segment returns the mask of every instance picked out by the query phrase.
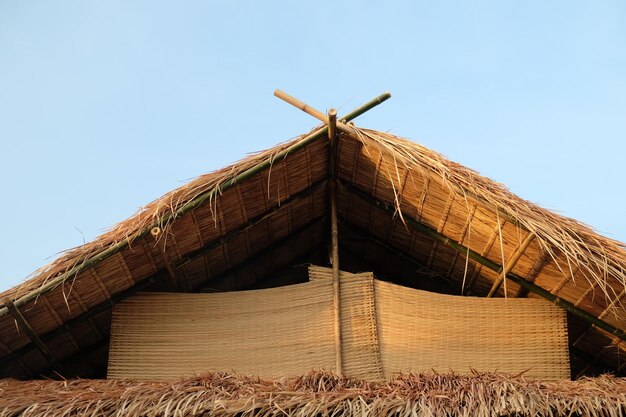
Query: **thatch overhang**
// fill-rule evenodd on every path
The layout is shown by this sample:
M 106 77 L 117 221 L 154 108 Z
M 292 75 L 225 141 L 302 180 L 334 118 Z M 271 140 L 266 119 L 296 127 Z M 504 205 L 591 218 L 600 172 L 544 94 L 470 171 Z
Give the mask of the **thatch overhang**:
M 510 193 L 505 187 L 422 146 L 387 133 L 357 128 L 339 134 L 335 159 L 329 164 L 329 144 L 324 126 L 304 135 L 197 179 L 161 197 L 92 242 L 70 250 L 22 284 L 1 294 L 6 304 L 0 310 L 0 364 L 3 377 L 27 379 L 48 376 L 95 378 L 105 376 L 112 305 L 139 291 L 217 291 L 273 287 L 307 280 L 305 264 L 328 264 L 329 219 L 328 196 L 329 171 L 335 166 L 342 271 L 373 271 L 377 277 L 412 287 L 451 294 L 545 298 L 568 309 L 572 377 L 605 373 L 625 374 L 626 310 L 623 305 L 626 276 L 626 251 L 624 244 L 600 235 L 581 223 L 543 209 Z
M 172 382 L 143 382 L 104 380 L 42 381 L 25 381 L 6 380 L 0 381 L 0 394 L 5 400 L 4 408 L 0 408 L 0 417 L 63 416 L 73 415 L 88 416 L 124 416 L 131 417 L 154 416 L 290 416 L 409 416 L 623 416 L 626 412 L 626 380 L 608 376 L 572 381 L 549 382 L 529 381 L 522 378 L 492 373 L 478 373 L 466 376 L 450 374 L 411 374 L 381 383 L 357 381 L 340 378 L 328 373 L 314 372 L 306 375 L 274 381 L 222 373 L 205 375 Z

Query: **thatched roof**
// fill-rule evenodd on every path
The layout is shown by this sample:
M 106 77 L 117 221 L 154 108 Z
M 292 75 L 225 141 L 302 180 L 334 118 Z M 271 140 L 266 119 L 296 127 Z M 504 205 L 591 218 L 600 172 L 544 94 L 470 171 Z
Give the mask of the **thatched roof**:
M 401 376 L 385 383 L 368 383 L 343 379 L 325 372 L 313 372 L 304 376 L 274 381 L 224 374 L 209 374 L 172 383 L 98 380 L 50 381 L 0 381 L 0 417 L 61 416 L 74 415 L 87 416 L 161 417 L 210 415 L 223 417 L 246 415 L 273 416 L 303 416 L 328 415 L 340 417 L 357 416 L 507 416 L 622 416 L 626 411 L 626 380 L 607 376 L 577 381 L 541 382 L 499 374 L 479 373 L 469 376 L 429 374 L 417 374 Z
M 307 280 L 303 264 L 327 264 L 328 216 L 329 146 L 322 127 L 314 131 L 215 172 L 200 177 L 153 202 L 94 241 L 71 250 L 35 273 L 28 281 L 1 294 L 17 306 L 35 337 L 17 329 L 15 316 L 6 308 L 0 308 L 0 361 L 3 376 L 27 378 L 43 374 L 87 377 L 102 376 L 106 365 L 111 305 L 139 290 L 215 291 L 270 287 Z M 340 133 L 336 157 L 341 269 L 354 272 L 373 271 L 378 277 L 413 287 L 449 293 L 483 296 L 542 297 L 569 309 L 568 317 L 573 376 L 594 375 L 604 371 L 624 373 L 626 311 L 622 303 L 626 281 L 626 250 L 624 244 L 600 235 L 579 222 L 544 209 L 512 194 L 503 186 L 414 142 L 390 134 L 356 128 L 352 134 Z M 507 279 L 498 287 L 504 269 Z

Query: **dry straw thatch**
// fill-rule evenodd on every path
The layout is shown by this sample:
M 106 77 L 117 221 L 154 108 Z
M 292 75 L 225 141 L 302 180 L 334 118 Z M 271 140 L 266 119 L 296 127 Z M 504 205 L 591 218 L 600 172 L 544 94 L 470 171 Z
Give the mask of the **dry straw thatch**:
M 549 211 L 516 196 L 503 186 L 418 144 L 386 133 L 355 128 L 356 137 L 351 138 L 361 142 L 365 151 L 374 150 L 387 157 L 395 169 L 388 169 L 384 174 L 392 186 L 400 184 L 399 171 L 419 174 L 441 182 L 467 201 L 476 201 L 533 233 L 544 252 L 551 256 L 564 275 L 573 277 L 573 271 L 593 283 L 611 299 L 618 299 L 626 286 L 626 248 L 624 243 L 599 235 L 587 226 L 577 221 Z M 204 203 L 213 204 L 225 187 L 229 187 L 263 164 L 271 166 L 273 161 L 299 149 L 318 137 L 321 128 L 317 128 L 310 135 L 305 135 L 271 149 L 256 154 L 226 168 L 204 175 L 150 203 L 130 218 L 120 223 L 93 241 L 68 251 L 48 265 L 35 272 L 30 280 L 0 295 L 16 299 L 52 281 L 58 281 L 54 286 L 63 284 L 77 275 L 82 266 L 86 266 L 92 258 L 102 258 L 147 233 L 154 225 L 166 230 L 173 220 L 190 209 Z M 621 290 L 606 284 L 609 277 L 620 284 Z M 401 191 L 394 189 L 398 209 L 402 200 Z M 565 258 L 565 263 L 555 260 Z
M 553 258 L 563 254 L 568 262 L 567 271 L 563 271 L 565 275 L 571 275 L 576 266 L 588 280 L 597 282 L 599 287 L 604 290 L 611 299 L 619 295 L 605 284 L 608 276 L 613 277 L 626 288 L 626 244 L 600 235 L 589 227 L 577 221 L 542 208 L 511 193 L 505 186 L 479 174 L 475 171 L 447 159 L 440 154 L 411 141 L 388 134 L 370 130 L 358 129 L 360 139 L 366 147 L 374 147 L 394 160 L 396 164 L 400 165 L 410 172 L 417 171 L 421 174 L 441 180 L 464 198 L 477 200 L 498 213 L 502 214 L 535 235 L 543 250 Z M 386 173 L 392 184 L 398 183 L 399 179 L 394 171 Z
M 493 373 L 478 373 L 467 376 L 433 373 L 404 375 L 387 382 L 373 383 L 344 379 L 325 372 L 312 372 L 304 376 L 273 381 L 239 376 L 223 373 L 208 374 L 171 383 L 155 382 L 88 380 L 58 381 L 27 381 L 4 380 L 0 382 L 0 417 L 65 416 L 105 417 L 110 416 L 138 417 L 142 416 L 161 417 L 213 415 L 211 416 L 304 416 L 319 415 L 343 417 L 352 416 L 506 416 L 623 416 L 626 412 L 626 380 L 607 376 L 577 381 L 540 382 Z
M 98 257 L 108 250 L 120 248 L 127 244 L 131 244 L 133 240 L 147 233 L 154 227 L 160 227 L 163 231 L 160 236 L 165 236 L 168 227 L 176 217 L 186 211 L 188 205 L 196 206 L 205 202 L 213 204 L 220 194 L 223 187 L 238 176 L 264 162 L 273 161 L 277 155 L 299 143 L 303 136 L 270 149 L 256 153 L 234 164 L 210 173 L 199 176 L 190 182 L 176 189 L 169 192 L 138 210 L 136 214 L 114 226 L 109 230 L 92 241 L 64 252 L 57 259 L 35 271 L 27 281 L 0 294 L 3 297 L 7 296 L 16 299 L 36 289 L 45 285 L 54 278 L 76 269 L 76 274 L 69 274 L 69 280 L 77 275 L 82 265 L 86 263 L 89 259 Z

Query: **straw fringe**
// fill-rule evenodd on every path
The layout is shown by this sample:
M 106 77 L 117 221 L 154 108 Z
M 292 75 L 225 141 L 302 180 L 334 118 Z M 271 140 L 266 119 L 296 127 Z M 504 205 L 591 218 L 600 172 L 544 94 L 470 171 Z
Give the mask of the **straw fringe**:
M 599 235 L 589 227 L 575 220 L 549 211 L 514 195 L 503 185 L 493 181 L 420 145 L 387 133 L 355 128 L 357 135 L 356 139 L 363 143 L 365 151 L 373 146 L 389 158 L 397 169 L 384 173 L 393 187 L 400 181 L 399 168 L 407 169 L 411 181 L 414 172 L 436 181 L 440 181 L 465 199 L 473 199 L 498 213 L 502 213 L 535 235 L 543 251 L 549 255 L 562 270 L 564 276 L 571 275 L 570 271 L 577 268 L 585 279 L 596 284 L 610 299 L 616 299 L 620 292 L 606 284 L 609 276 L 626 287 L 626 247 L 624 243 Z M 117 244 L 131 243 L 146 232 L 147 228 L 157 223 L 164 232 L 160 236 L 167 236 L 167 229 L 174 220 L 177 212 L 184 206 L 199 197 L 208 195 L 207 204 L 211 205 L 215 221 L 217 221 L 216 205 L 223 186 L 239 174 L 269 159 L 273 160 L 276 154 L 305 139 L 305 135 L 268 150 L 252 155 L 237 163 L 212 173 L 206 174 L 148 204 L 133 216 L 117 225 L 91 242 L 65 252 L 58 259 L 34 272 L 29 280 L 0 294 L 15 299 L 46 284 L 50 280 L 84 263 Z M 402 199 L 401 191 L 394 188 L 393 193 L 398 212 Z M 555 261 L 563 253 L 567 262 L 566 271 Z
M 564 276 L 569 275 L 573 265 L 579 268 L 585 279 L 596 283 L 609 299 L 616 299 L 620 292 L 607 285 L 606 280 L 610 276 L 626 288 L 626 244 L 600 235 L 585 224 L 542 208 L 513 194 L 503 185 L 480 175 L 476 172 L 457 163 L 448 160 L 439 154 L 411 141 L 385 133 L 359 128 L 359 139 L 366 149 L 372 146 L 411 173 L 415 172 L 442 183 L 463 197 L 473 199 L 491 209 L 497 214 L 501 213 L 535 235 L 543 251 L 555 260 L 561 254 L 565 255 L 568 265 L 568 271 L 562 271 Z M 390 183 L 394 183 L 395 175 L 388 172 L 387 177 Z
M 623 416 L 626 412 L 626 380 L 607 376 L 576 381 L 540 382 L 498 373 L 477 373 L 467 376 L 430 373 L 402 375 L 388 382 L 372 383 L 342 378 L 327 372 L 319 371 L 288 379 L 269 380 L 223 373 L 208 374 L 175 382 L 151 382 L 95 380 L 49 381 L 28 381 L 0 380 L 0 417 L 61 416 L 102 416 L 137 417 L 144 416 L 163 417 L 208 415 L 228 417 L 238 415 L 271 416 L 297 416 L 320 415 L 341 417 L 356 416 L 362 417 L 392 415 L 405 416 L 488 416 L 516 415 L 529 416 Z
M 160 238 L 167 236 L 171 223 L 176 220 L 176 214 L 183 206 L 200 197 L 208 195 L 206 203 L 210 206 L 213 219 L 217 225 L 217 204 L 223 185 L 245 171 L 252 168 L 269 159 L 273 162 L 276 155 L 306 138 L 307 134 L 296 138 L 270 149 L 251 154 L 246 158 L 236 163 L 213 172 L 201 175 L 183 186 L 169 192 L 138 210 L 136 214 L 117 224 L 94 240 L 83 245 L 63 251 L 57 259 L 33 272 L 24 283 L 0 293 L 0 296 L 16 299 L 44 285 L 50 280 L 74 268 L 78 268 L 91 258 L 100 254 L 111 247 L 120 244 L 130 244 L 149 230 L 152 226 L 156 225 L 161 229 Z M 311 132 L 319 130 L 314 128 Z

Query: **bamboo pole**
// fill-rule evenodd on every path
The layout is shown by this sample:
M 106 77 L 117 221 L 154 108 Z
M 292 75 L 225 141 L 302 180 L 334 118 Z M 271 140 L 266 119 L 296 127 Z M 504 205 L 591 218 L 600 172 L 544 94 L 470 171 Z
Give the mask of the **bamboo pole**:
M 328 128 L 324 125 L 286 149 L 250 168 L 223 183 L 218 187 L 206 192 L 191 200 L 172 213 L 167 213 L 159 220 L 133 235 L 84 260 L 80 263 L 54 278 L 48 280 L 45 284 L 13 301 L 16 306 L 20 307 L 33 300 L 40 295 L 60 285 L 70 278 L 108 258 L 127 246 L 132 241 L 148 234 L 153 227 L 159 227 L 174 218 L 181 216 L 249 178 L 269 168 L 274 164 L 283 160 L 288 156 L 304 148 L 317 140 L 326 137 Z M 390 97 L 390 93 L 385 93 L 364 104 L 341 118 L 342 121 L 349 122 L 372 108 L 385 101 Z M 7 307 L 0 307 L 0 318 L 8 314 Z
M 535 238 L 537 236 L 532 232 L 527 234 L 525 238 L 509 260 L 503 270 L 499 271 L 501 274 L 497 280 L 493 284 L 487 296 L 489 298 L 493 297 L 503 283 L 506 277 L 513 269 L 523 254 Z
M 343 376 L 342 357 L 341 311 L 340 294 L 339 242 L 338 237 L 338 223 L 336 193 L 336 171 L 337 145 L 338 139 L 336 134 L 337 114 L 335 108 L 328 111 L 328 137 L 330 142 L 329 151 L 329 181 L 328 181 L 330 200 L 331 234 L 331 261 L 333 272 L 333 297 L 334 319 L 335 347 L 336 369 L 338 376 Z
M 18 326 L 28 337 L 37 348 L 48 363 L 53 368 L 60 371 L 59 364 L 48 348 L 39 337 L 18 308 L 7 296 L 3 300 L 4 304 L 16 321 Z
M 340 122 L 347 123 L 366 112 L 382 103 L 392 97 L 389 92 L 385 92 L 364 104 L 358 107 L 348 114 L 344 116 L 339 118 Z
M 503 266 L 487 258 L 425 225 L 413 219 L 407 214 L 402 212 L 391 203 L 381 202 L 363 191 L 343 180 L 338 179 L 341 184 L 352 193 L 366 202 L 392 215 L 396 215 L 401 214 L 407 226 L 422 234 L 427 236 L 448 246 L 484 266 L 494 271 L 499 271 Z M 580 318 L 623 340 L 626 340 L 626 331 L 622 330 L 577 307 L 571 303 L 558 297 L 547 290 L 513 273 L 508 273 L 506 278 L 553 303 Z
M 274 93 L 275 96 L 290 104 L 308 114 L 319 120 L 328 126 L 330 124 L 329 117 L 320 111 L 297 99 L 282 91 L 283 90 L 276 89 Z M 337 129 L 347 133 L 353 133 L 356 131 L 351 127 L 342 122 L 336 121 L 336 110 L 335 112 L 335 119 L 334 123 Z

